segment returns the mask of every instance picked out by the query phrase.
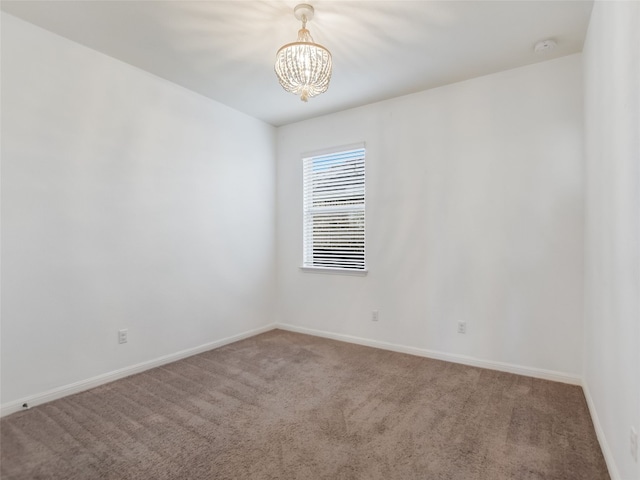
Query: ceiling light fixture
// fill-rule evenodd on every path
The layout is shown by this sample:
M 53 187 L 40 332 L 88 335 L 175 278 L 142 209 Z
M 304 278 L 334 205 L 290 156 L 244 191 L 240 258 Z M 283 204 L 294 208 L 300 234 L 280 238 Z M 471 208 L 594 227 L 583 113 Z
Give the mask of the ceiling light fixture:
M 287 91 L 299 95 L 302 101 L 307 102 L 308 98 L 324 93 L 328 88 L 332 72 L 332 60 L 331 53 L 323 46 L 315 43 L 306 27 L 307 22 L 313 18 L 314 10 L 312 6 L 307 4 L 299 4 L 294 9 L 294 16 L 302 22 L 302 27 L 298 32 L 297 41 L 283 46 L 279 49 L 276 55 L 275 70 L 280 84 Z

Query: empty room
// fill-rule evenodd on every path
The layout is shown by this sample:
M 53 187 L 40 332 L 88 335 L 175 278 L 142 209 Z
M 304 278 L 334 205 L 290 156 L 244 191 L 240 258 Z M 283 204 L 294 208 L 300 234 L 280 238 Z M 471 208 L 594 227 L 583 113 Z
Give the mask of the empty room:
M 308 4 L 285 0 L 1 1 L 1 199 L 0 476 L 2 480 L 337 479 L 390 480 L 639 480 L 640 382 L 640 1 L 320 0 Z

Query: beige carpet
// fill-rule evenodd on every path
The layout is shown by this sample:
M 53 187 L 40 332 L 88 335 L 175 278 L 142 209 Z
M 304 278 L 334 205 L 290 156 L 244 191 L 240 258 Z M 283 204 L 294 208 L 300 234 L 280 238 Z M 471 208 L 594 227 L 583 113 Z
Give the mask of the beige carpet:
M 582 391 L 578 387 L 369 348 L 276 330 L 7 417 L 1 420 L 1 479 L 112 479 L 116 480 L 207 479 L 422 479 L 494 480 L 511 479 L 609 479 Z

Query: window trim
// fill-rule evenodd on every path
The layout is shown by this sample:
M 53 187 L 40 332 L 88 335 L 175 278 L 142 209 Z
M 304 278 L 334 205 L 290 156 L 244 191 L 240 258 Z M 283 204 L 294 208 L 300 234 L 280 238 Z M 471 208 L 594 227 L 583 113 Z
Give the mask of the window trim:
M 330 148 L 306 152 L 301 155 L 301 165 L 303 166 L 302 179 L 303 184 L 302 195 L 302 202 L 303 206 L 302 217 L 302 241 L 303 245 L 302 260 L 302 265 L 299 267 L 302 272 L 309 273 L 318 273 L 336 275 L 366 276 L 368 272 L 368 268 L 366 250 L 367 239 L 366 224 L 366 170 L 367 158 L 365 141 L 351 144 Z M 305 159 L 341 153 L 360 149 L 365 150 L 364 157 L 364 169 L 363 173 L 364 177 L 363 182 L 364 203 L 362 207 L 362 211 L 364 215 L 365 225 L 363 236 L 364 246 L 364 264 L 362 269 L 323 266 L 305 265 L 305 222 L 307 213 L 304 207 L 305 202 L 304 198 L 305 194 L 304 184 L 305 178 L 304 165 Z
M 368 269 L 361 270 L 340 268 L 326 267 L 322 267 L 300 266 L 299 269 L 306 273 L 318 273 L 334 275 L 338 274 L 339 275 L 366 276 L 368 273 Z

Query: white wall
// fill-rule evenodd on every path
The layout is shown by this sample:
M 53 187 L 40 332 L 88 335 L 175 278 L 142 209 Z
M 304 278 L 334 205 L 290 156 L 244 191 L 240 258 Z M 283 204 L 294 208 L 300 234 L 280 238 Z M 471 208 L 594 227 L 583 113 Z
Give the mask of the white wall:
M 275 128 L 135 68 L 2 13 L 2 405 L 24 398 L 261 327 L 273 321 L 275 270 Z M 128 327 L 129 343 L 118 346 L 116 331 Z
M 595 2 L 584 49 L 586 170 L 585 315 L 585 357 L 584 364 L 585 390 L 591 403 L 592 412 L 613 480 L 640 479 L 640 467 L 630 454 L 630 426 L 640 432 L 640 120 L 640 2 Z
M 278 252 L 278 320 L 300 329 L 308 329 L 495 362 L 560 373 L 578 380 L 582 370 L 583 264 L 583 192 L 581 58 L 579 54 L 459 83 L 278 128 L 277 248 Z M 367 259 L 369 274 L 365 277 L 302 273 L 302 208 L 301 155 L 305 152 L 364 141 L 367 146 Z M 467 321 L 467 335 L 456 333 L 457 321 Z M 371 310 L 380 310 L 380 322 L 371 322 Z

